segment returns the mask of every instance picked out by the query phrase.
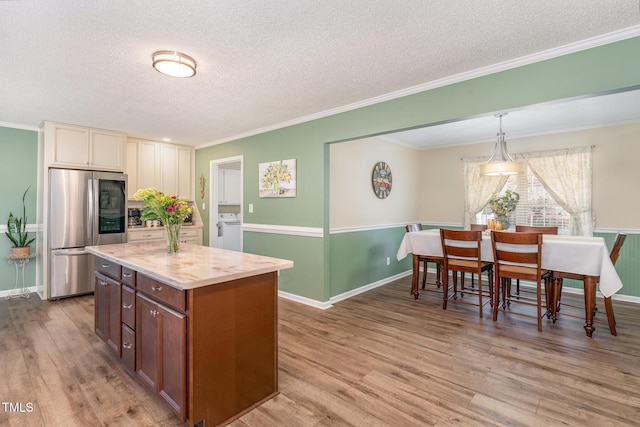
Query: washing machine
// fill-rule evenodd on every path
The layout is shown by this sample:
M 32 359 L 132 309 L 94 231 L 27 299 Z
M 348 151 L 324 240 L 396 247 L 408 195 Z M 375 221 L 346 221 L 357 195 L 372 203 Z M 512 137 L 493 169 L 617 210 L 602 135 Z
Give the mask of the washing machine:
M 219 231 L 218 235 L 219 247 L 230 250 L 241 251 L 241 222 L 236 214 L 232 213 L 223 213 L 218 215 L 218 223 Z

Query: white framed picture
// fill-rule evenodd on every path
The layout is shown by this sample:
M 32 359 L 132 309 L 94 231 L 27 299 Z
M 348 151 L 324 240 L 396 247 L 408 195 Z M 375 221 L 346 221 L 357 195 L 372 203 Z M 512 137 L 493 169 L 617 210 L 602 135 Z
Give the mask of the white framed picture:
M 259 164 L 259 196 L 262 198 L 296 197 L 296 159 L 283 160 L 267 162 Z

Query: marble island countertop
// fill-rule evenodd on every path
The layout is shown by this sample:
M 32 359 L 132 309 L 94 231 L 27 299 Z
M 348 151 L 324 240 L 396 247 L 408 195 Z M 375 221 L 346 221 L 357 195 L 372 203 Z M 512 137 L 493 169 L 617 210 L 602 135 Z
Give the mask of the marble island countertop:
M 181 244 L 179 254 L 168 254 L 166 248 L 166 242 L 133 242 L 129 243 L 94 246 L 85 247 L 87 252 L 132 269 L 147 276 L 182 290 L 195 288 L 276 271 L 293 267 L 293 261 L 191 244 Z

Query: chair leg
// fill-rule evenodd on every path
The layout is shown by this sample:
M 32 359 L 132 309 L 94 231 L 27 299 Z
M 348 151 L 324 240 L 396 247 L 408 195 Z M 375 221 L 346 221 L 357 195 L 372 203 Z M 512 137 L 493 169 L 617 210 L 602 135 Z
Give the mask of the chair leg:
M 537 283 L 537 313 L 538 331 L 542 333 L 542 311 L 541 290 L 541 284 L 539 280 Z
M 436 284 L 438 288 L 441 286 L 441 282 L 442 264 L 440 263 L 436 263 Z
M 556 312 L 560 311 L 562 290 L 563 280 L 562 278 L 558 278 L 556 284 L 556 305 Z
M 617 335 L 615 318 L 612 305 L 611 298 L 612 297 L 605 297 L 604 300 L 605 308 L 608 322 L 611 334 L 615 336 Z
M 427 271 L 428 265 L 427 261 L 423 261 L 423 270 L 422 287 L 423 291 L 425 288 L 427 275 Z
M 493 298 L 494 296 L 493 307 L 493 320 L 497 322 L 497 317 L 499 305 L 500 293 L 500 288 L 499 284 L 502 279 L 498 277 L 497 276 L 495 282 L 496 286 L 494 288 L 494 293 Z
M 442 278 L 443 298 L 443 310 L 446 310 L 447 307 L 448 295 L 449 286 L 448 281 L 448 271 L 444 269 Z
M 482 276 L 480 276 L 478 281 L 478 285 L 479 305 L 479 317 L 483 319 L 483 300 L 482 289 L 482 285 L 483 279 L 482 281 Z

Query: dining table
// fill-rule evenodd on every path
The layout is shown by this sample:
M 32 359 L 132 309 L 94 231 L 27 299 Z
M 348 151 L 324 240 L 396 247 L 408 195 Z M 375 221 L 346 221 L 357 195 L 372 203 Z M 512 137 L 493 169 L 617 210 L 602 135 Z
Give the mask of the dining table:
M 622 289 L 623 285 L 611 261 L 606 244 L 603 237 L 556 235 L 544 235 L 543 238 L 541 267 L 555 272 L 571 273 L 582 276 L 584 288 L 585 314 L 585 329 L 587 336 L 591 337 L 594 330 L 593 320 L 595 309 L 596 289 L 599 284 L 599 289 L 604 297 L 610 297 Z M 411 253 L 413 257 L 413 275 L 411 289 L 411 295 L 418 299 L 419 256 L 443 257 L 440 230 L 436 228 L 412 232 L 407 232 L 404 236 L 396 255 L 399 262 Z M 494 262 L 490 230 L 482 233 L 481 252 L 482 261 Z M 615 335 L 615 323 L 612 313 L 607 312 L 607 316 L 611 333 Z

